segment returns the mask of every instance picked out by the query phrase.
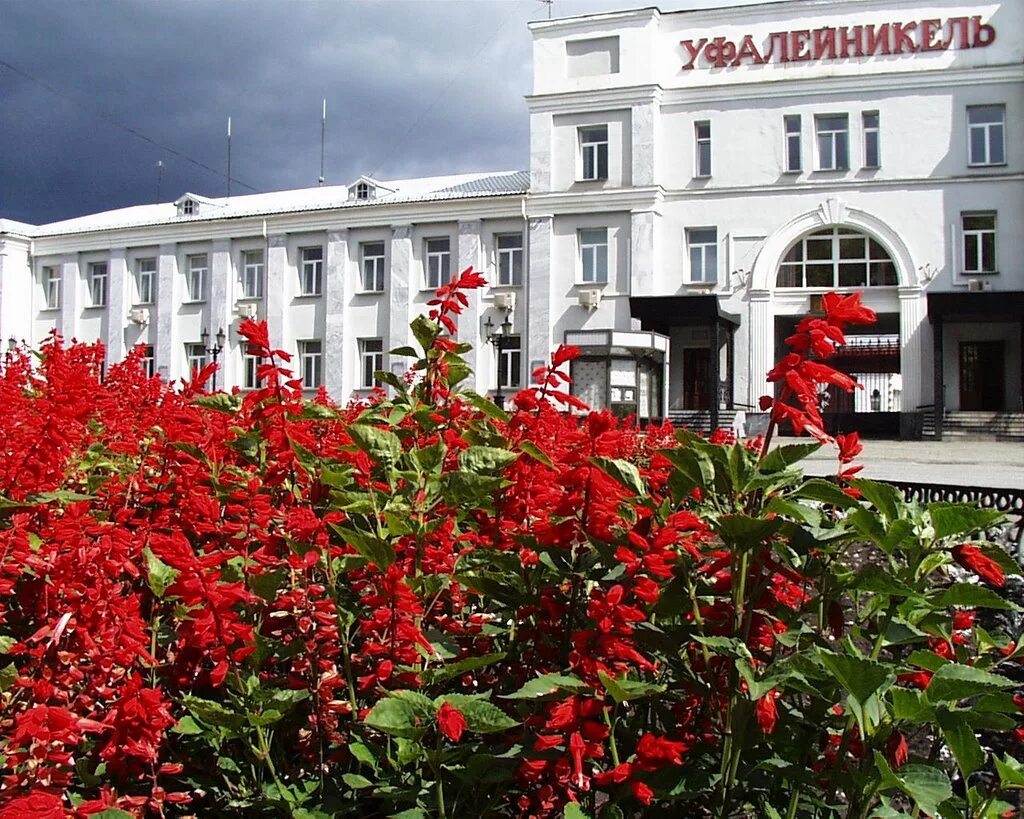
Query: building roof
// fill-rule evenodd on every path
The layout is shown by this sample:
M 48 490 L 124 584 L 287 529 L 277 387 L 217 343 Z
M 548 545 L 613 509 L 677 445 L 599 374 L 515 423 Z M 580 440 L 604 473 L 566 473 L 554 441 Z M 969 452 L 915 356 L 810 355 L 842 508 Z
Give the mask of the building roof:
M 183 224 L 215 220 L 334 209 L 377 207 L 398 204 L 526 194 L 529 189 L 529 173 L 525 171 L 503 171 L 378 181 L 378 194 L 374 199 L 358 200 L 350 197 L 348 184 L 216 198 L 188 194 L 172 202 L 133 206 L 74 218 L 37 226 L 0 219 L 0 233 L 15 233 L 31 237 L 62 235 L 166 224 Z M 211 206 L 211 211 L 202 211 L 197 215 L 182 215 L 176 205 L 187 197 Z

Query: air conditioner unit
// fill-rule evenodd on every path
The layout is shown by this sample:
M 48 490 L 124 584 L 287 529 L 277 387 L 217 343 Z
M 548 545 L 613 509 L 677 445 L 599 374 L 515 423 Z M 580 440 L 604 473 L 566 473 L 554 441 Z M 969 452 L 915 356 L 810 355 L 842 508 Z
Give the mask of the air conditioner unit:
M 494 295 L 494 305 L 497 309 L 510 312 L 515 309 L 516 293 L 508 290 L 503 292 L 496 292 Z
M 150 310 L 144 307 L 134 307 L 129 310 L 128 318 L 130 322 L 139 326 L 147 326 L 150 321 Z
M 256 319 L 258 315 L 258 306 L 256 303 L 248 302 L 240 302 L 235 304 L 235 314 L 241 319 Z
M 984 286 L 988 283 L 980 279 L 968 279 L 967 283 L 969 292 L 981 292 L 987 288 Z
M 578 300 L 580 305 L 588 309 L 595 309 L 599 306 L 602 296 L 602 291 L 599 289 L 582 289 L 578 291 Z

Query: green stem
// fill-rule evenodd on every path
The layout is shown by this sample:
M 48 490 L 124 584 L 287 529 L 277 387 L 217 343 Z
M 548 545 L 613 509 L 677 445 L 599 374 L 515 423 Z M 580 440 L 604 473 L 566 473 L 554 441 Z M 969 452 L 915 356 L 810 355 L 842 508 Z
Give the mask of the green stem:
M 786 816 L 786 819 L 795 819 L 799 803 L 799 797 L 802 790 L 796 786 L 791 795 Z

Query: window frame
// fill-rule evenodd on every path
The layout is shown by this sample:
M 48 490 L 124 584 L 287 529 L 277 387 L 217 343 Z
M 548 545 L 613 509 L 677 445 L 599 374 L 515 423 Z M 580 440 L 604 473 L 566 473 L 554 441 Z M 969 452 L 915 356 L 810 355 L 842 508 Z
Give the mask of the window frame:
M 260 388 L 260 380 L 258 374 L 258 370 L 260 363 L 260 356 L 252 353 L 253 345 L 242 344 L 242 389 L 247 390 L 255 390 Z
M 586 285 L 601 284 L 607 284 L 609 280 L 609 229 L 605 227 L 591 227 L 587 228 L 579 228 L 577 234 L 579 250 L 580 269 L 579 282 Z M 590 233 L 595 235 L 599 232 L 603 233 L 604 237 L 603 242 L 587 241 L 584 234 Z M 604 272 L 603 278 L 598 278 L 600 263 L 599 248 L 603 248 Z M 588 277 L 588 251 L 591 251 L 592 267 Z
M 593 125 L 581 125 L 578 129 L 579 159 L 579 181 L 606 181 L 609 177 L 609 129 L 607 124 L 597 124 Z M 596 134 L 603 131 L 603 138 L 588 138 L 587 134 Z
M 209 256 L 205 253 L 187 254 L 186 259 L 186 279 L 187 303 L 202 303 L 206 301 L 206 291 L 209 269 Z M 198 277 L 198 296 L 196 293 L 197 275 Z M 202 264 L 197 264 L 197 260 L 202 260 Z
M 385 278 L 387 246 L 384 240 L 360 242 L 360 292 L 367 293 L 382 293 L 385 289 Z M 380 254 L 367 254 L 367 248 L 380 246 Z M 368 276 L 367 264 L 370 260 L 374 263 L 372 273 Z
M 240 269 L 241 300 L 261 300 L 264 295 L 264 289 L 266 254 L 262 248 L 254 248 L 241 250 Z M 256 256 L 260 259 L 257 263 L 250 260 Z
M 880 112 L 876 110 L 862 111 L 863 155 L 863 168 L 871 170 L 880 168 Z M 874 124 L 869 126 L 869 120 L 873 116 Z
M 694 144 L 695 148 L 694 159 L 694 177 L 699 178 L 710 178 L 712 174 L 712 136 L 710 120 L 696 120 L 694 124 Z M 706 134 L 702 136 L 701 132 L 702 128 L 706 128 Z
M 427 290 L 435 290 L 451 282 L 451 236 L 436 236 L 424 238 L 424 271 Z M 431 250 L 432 243 L 445 243 L 445 250 Z M 434 270 L 434 261 L 438 262 L 438 269 Z M 435 283 L 435 271 L 437 280 Z
M 497 285 L 518 287 L 522 286 L 525 269 L 525 244 L 523 232 L 495 233 L 494 242 L 495 262 Z M 502 247 L 502 241 L 512 239 L 518 240 L 518 245 L 511 247 Z
M 850 170 L 850 134 L 849 115 L 845 113 L 815 114 L 815 139 L 817 159 L 817 165 L 816 169 L 820 172 L 845 172 Z M 828 138 L 833 161 L 830 166 L 826 166 L 823 161 L 823 138 Z M 827 120 L 841 120 L 845 126 L 841 129 L 831 128 L 823 129 L 823 123 Z M 840 163 L 840 145 L 842 149 L 842 162 Z
M 522 337 L 518 333 L 509 336 L 497 354 L 495 377 L 496 381 L 496 388 L 500 390 L 517 389 L 522 385 Z M 512 340 L 516 341 L 514 347 L 510 344 Z
M 207 351 L 204 344 L 200 342 L 185 343 L 186 367 L 188 377 L 191 378 L 207 364 Z
M 685 229 L 685 240 L 687 253 L 688 275 L 687 280 L 689 284 L 712 285 L 718 285 L 718 235 L 717 226 L 705 226 L 703 227 L 690 227 Z M 700 277 L 695 276 L 694 251 L 698 251 L 700 256 Z M 713 234 L 713 240 L 703 236 L 703 241 L 697 240 L 697 234 Z M 709 255 L 713 257 L 709 261 Z M 710 271 L 710 277 L 706 276 Z
M 323 291 L 324 245 L 301 246 L 298 250 L 299 256 L 298 272 L 299 276 L 299 297 L 314 297 L 321 296 Z M 319 256 L 313 256 L 314 251 Z
M 143 354 L 140 359 L 140 363 L 147 378 L 151 378 L 155 376 L 156 372 L 155 362 L 154 345 L 143 345 Z
M 62 284 L 62 271 L 60 265 L 44 265 L 41 270 L 42 274 L 42 281 L 45 310 L 57 310 L 61 308 Z
M 997 275 L 999 271 L 998 242 L 998 220 L 996 211 L 965 211 L 960 214 L 961 255 L 960 253 L 961 272 L 964 276 Z M 964 221 L 971 218 L 991 218 L 991 228 L 978 228 L 968 230 Z M 968 237 L 973 237 L 975 242 L 974 255 L 978 267 L 972 268 L 968 266 Z M 984 267 L 985 256 L 984 237 L 991 236 L 991 251 L 992 259 L 990 268 Z
M 895 260 L 889 250 L 875 237 L 859 229 L 843 226 L 832 226 L 817 229 L 803 235 L 788 246 L 775 271 L 774 280 L 775 289 L 786 292 L 801 291 L 851 290 L 886 287 L 898 287 L 899 275 Z M 815 272 L 808 268 L 826 268 L 830 268 L 830 282 L 820 284 L 808 284 L 809 275 Z M 844 273 L 849 274 L 849 269 L 863 265 L 864 282 L 843 283 Z M 820 244 L 829 242 L 828 258 L 812 252 L 809 242 Z M 863 250 L 858 255 L 852 255 L 842 243 L 861 242 Z M 784 272 L 791 277 L 799 270 L 799 284 L 779 284 Z M 872 283 L 876 279 L 886 279 L 889 272 L 890 267 L 892 282 Z M 789 258 L 798 246 L 800 250 L 794 260 Z M 872 246 L 877 245 L 877 252 Z
M 968 105 L 966 109 L 967 131 L 967 163 L 969 168 L 990 167 L 999 167 L 1007 165 L 1006 112 L 1006 103 L 988 103 L 990 104 Z M 998 111 L 1000 115 L 998 122 L 971 122 L 972 112 L 980 112 L 985 109 Z M 975 129 L 983 131 L 984 158 L 979 161 L 974 157 L 972 133 Z M 1002 161 L 992 161 L 992 148 L 995 141 L 991 132 L 998 128 L 998 139 L 1002 157 Z
M 784 115 L 784 129 L 785 173 L 799 173 L 803 171 L 802 152 L 802 115 L 798 114 Z M 794 160 L 794 143 L 795 145 L 795 164 Z
M 384 355 L 383 338 L 358 338 L 359 370 L 360 380 L 359 389 L 366 390 L 371 390 L 380 386 L 380 382 L 373 376 L 375 372 L 384 370 Z
M 134 280 L 136 292 L 136 305 L 151 305 L 155 302 L 157 275 L 157 259 L 153 257 L 140 257 L 135 260 L 135 271 Z M 152 265 L 152 269 L 144 269 L 144 265 Z M 144 287 L 143 280 L 147 282 Z
M 300 377 L 303 389 L 308 390 L 315 390 L 320 388 L 324 383 L 323 379 L 324 375 L 323 344 L 320 339 L 304 339 L 297 342 L 297 348 L 300 367 Z
M 101 308 L 108 306 L 109 294 L 109 267 L 107 262 L 90 262 L 88 266 L 88 277 L 90 301 L 89 308 Z M 100 282 L 100 289 L 99 298 L 97 298 L 97 282 Z

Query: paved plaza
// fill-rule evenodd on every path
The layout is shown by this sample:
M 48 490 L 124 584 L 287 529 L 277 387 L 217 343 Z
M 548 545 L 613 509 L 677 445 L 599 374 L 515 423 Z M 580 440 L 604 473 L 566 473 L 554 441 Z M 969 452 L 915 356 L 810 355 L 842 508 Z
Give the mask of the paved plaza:
M 899 441 L 865 440 L 863 453 L 857 461 L 865 466 L 861 476 L 874 479 L 998 488 L 1024 489 L 1024 443 L 975 441 Z M 823 447 L 804 462 L 806 473 L 819 475 L 834 474 L 837 464 L 834 447 Z M 792 443 L 809 440 L 805 438 L 781 438 L 779 443 Z

